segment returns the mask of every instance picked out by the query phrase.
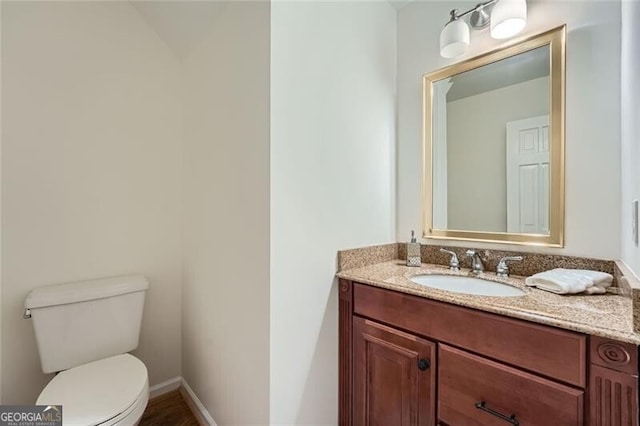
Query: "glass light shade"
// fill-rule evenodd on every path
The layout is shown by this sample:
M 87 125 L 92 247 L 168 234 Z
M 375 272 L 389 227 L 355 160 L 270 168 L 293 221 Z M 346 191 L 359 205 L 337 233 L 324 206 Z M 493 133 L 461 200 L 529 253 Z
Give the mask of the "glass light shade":
M 470 44 L 470 33 L 469 26 L 461 19 L 455 19 L 457 20 L 450 21 L 443 29 L 440 35 L 440 52 L 442 57 L 447 58 L 453 58 L 464 54 L 467 50 Z
M 491 14 L 491 23 L 490 32 L 492 37 L 496 39 L 503 39 L 511 37 L 519 33 L 526 26 L 527 12 L 527 7 L 526 0 L 499 0 L 495 5 Z

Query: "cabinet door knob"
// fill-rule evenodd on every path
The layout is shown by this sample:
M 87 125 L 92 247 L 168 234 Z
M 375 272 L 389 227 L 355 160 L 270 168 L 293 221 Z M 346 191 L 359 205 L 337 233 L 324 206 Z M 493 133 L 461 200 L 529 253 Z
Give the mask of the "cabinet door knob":
M 418 366 L 419 370 L 424 371 L 430 367 L 430 363 L 429 360 L 425 359 L 420 359 L 418 362 Z

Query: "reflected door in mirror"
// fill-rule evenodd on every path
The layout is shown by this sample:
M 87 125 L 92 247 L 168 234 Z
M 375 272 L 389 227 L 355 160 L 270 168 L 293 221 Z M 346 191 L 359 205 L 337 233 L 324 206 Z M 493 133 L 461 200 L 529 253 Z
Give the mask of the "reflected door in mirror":
M 506 127 L 507 143 L 507 232 L 515 233 L 548 235 L 549 231 L 549 134 L 549 119 L 547 115 L 509 122 Z

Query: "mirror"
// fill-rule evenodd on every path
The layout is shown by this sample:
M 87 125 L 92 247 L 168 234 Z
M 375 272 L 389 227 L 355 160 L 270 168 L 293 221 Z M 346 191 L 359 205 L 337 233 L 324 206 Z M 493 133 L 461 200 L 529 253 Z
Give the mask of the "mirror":
M 425 103 L 424 130 L 424 238 L 484 241 L 563 247 L 564 219 L 564 131 L 565 27 L 561 27 L 504 48 L 437 71 L 424 76 Z

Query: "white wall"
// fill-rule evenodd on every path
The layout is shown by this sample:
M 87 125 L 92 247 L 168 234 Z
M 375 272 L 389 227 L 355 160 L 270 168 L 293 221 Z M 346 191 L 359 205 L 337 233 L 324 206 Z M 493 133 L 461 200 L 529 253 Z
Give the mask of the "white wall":
M 183 376 L 219 425 L 240 425 L 267 424 L 269 420 L 269 54 L 270 3 L 230 2 L 211 25 L 210 33 L 186 56 L 184 64 L 185 110 L 183 301 L 182 307 L 183 329 Z
M 566 249 L 528 248 L 531 250 L 608 258 L 620 258 L 620 144 L 620 51 L 620 2 L 583 2 L 529 1 L 528 23 L 523 36 L 532 35 L 565 23 L 568 25 L 567 58 L 566 233 Z M 414 2 L 398 11 L 398 186 L 397 209 L 398 213 L 397 232 L 400 240 L 404 240 L 411 229 L 421 230 L 422 98 L 422 74 L 453 63 L 439 56 L 438 35 L 447 20 L 449 10 L 456 7 L 462 9 L 472 7 L 476 2 L 449 2 Z M 472 47 L 463 60 L 499 46 L 499 41 L 492 40 L 486 32 L 472 34 Z M 491 244 L 472 243 L 478 247 L 514 247 Z M 442 244 L 436 240 L 424 240 L 430 244 Z
M 2 299 L 2 246 L 1 242 L 2 234 L 2 227 L 0 226 L 0 405 L 2 402 L 2 359 L 2 328 L 1 323 L 2 319 L 1 315 Z M 3 129 L 2 122 L 2 91 L 2 77 L 3 73 L 1 64 L 2 36 L 2 29 L 3 25 L 2 14 L 3 7 L 0 4 L 0 129 Z M 2 139 L 1 130 L 0 131 L 0 179 L 2 175 Z M 2 223 L 2 186 L 0 182 L 0 224 Z
M 622 67 L 621 71 L 622 115 L 622 192 L 621 221 L 622 259 L 640 276 L 640 249 L 634 243 L 631 237 L 631 201 L 640 199 L 640 56 L 640 1 L 622 1 Z
M 148 366 L 151 385 L 180 375 L 180 251 L 179 168 L 181 128 L 180 94 L 177 88 L 179 73 L 177 60 L 127 2 L 2 2 L 2 208 L 2 403 L 32 404 L 49 378 L 41 373 L 31 322 L 22 319 L 24 297 L 32 288 L 53 283 L 141 272 L 150 279 L 140 344 L 136 352 Z
M 337 249 L 396 241 L 393 230 L 395 50 L 395 12 L 387 2 L 272 2 L 271 30 L 271 345 L 271 425 L 337 425 L 338 354 L 337 293 L 334 277 Z
M 452 101 L 447 103 L 447 172 L 448 220 L 447 227 L 451 229 L 472 230 L 491 232 L 507 232 L 507 194 L 506 123 L 513 121 L 549 114 L 549 77 L 542 77 Z M 469 203 L 476 203 L 473 209 L 469 208 Z M 482 175 L 482 182 L 476 181 Z

